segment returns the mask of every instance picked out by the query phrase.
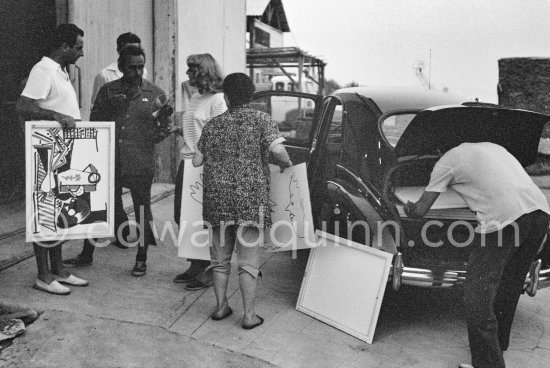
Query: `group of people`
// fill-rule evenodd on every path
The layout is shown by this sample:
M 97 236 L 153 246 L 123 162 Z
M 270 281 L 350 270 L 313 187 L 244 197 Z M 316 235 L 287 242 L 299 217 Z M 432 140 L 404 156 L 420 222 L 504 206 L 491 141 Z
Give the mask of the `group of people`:
M 189 81 L 183 85 L 188 97 L 181 120 L 169 130 L 159 130 L 154 123 L 153 106 L 142 102 L 159 100 L 164 105 L 167 99 L 163 90 L 146 79 L 146 56 L 136 35 L 127 32 L 117 39 L 118 61 L 101 71 L 95 79 L 90 121 L 116 121 L 115 205 L 116 245 L 124 248 L 130 241 L 128 229 L 120 226 L 127 219 L 122 204 L 122 186 L 130 190 L 138 223 L 143 224 L 132 276 L 146 275 L 148 246 L 156 243 L 151 227 L 150 192 L 154 174 L 153 147 L 171 132 L 183 138 L 182 159 L 191 159 L 193 166 L 204 166 L 203 218 L 212 225 L 210 253 L 211 261 L 192 260 L 189 269 L 174 277 L 174 282 L 187 283 L 187 290 L 197 290 L 214 285 L 217 305 L 210 318 L 220 321 L 233 313 L 226 296 L 232 253 L 236 252 L 244 312 L 242 328 L 251 329 L 263 324 L 263 319 L 254 312 L 256 281 L 259 276 L 260 232 L 271 223 L 268 197 L 270 181 L 268 162 L 272 155 L 282 170 L 292 165 L 276 123 L 269 115 L 255 110 L 249 105 L 254 89 L 253 81 L 243 73 L 228 74 L 225 79 L 211 54 L 190 55 L 187 60 Z M 503 148 L 491 143 L 463 143 L 449 151 L 435 165 L 429 185 L 419 201 L 405 205 L 405 213 L 410 217 L 423 217 L 441 193 L 452 186 L 476 213 L 481 224 L 493 222 L 499 224 L 496 229 L 480 227 L 479 232 L 486 234 L 486 245 L 472 251 L 465 286 L 465 302 L 468 312 L 468 333 L 474 367 L 505 367 L 502 351 L 508 348 L 512 321 L 526 275 L 548 228 L 550 210 L 544 196 L 525 172 L 518 161 Z M 26 120 L 56 120 L 64 127 L 73 127 L 80 116 L 78 102 L 66 69 L 83 55 L 84 32 L 73 24 L 62 24 L 54 32 L 52 52 L 33 67 L 17 105 L 18 113 Z M 94 248 L 92 241 L 86 238 L 81 254 L 74 258 L 62 260 L 61 245 L 53 243 L 33 244 L 38 270 L 35 288 L 55 294 L 69 294 L 68 286 L 87 286 L 88 282 L 68 271 L 68 267 L 86 266 L 92 263 Z M 176 224 L 180 222 L 180 207 L 184 165 L 182 160 L 177 173 L 174 212 Z
M 210 251 L 211 261 L 192 260 L 189 269 L 174 277 L 174 282 L 185 283 L 188 290 L 197 290 L 214 285 L 217 303 L 211 319 L 220 320 L 232 314 L 226 294 L 232 252 L 237 252 L 240 285 L 244 308 L 243 329 L 251 329 L 263 324 L 263 319 L 254 313 L 256 280 L 259 275 L 260 233 L 263 227 L 270 224 L 269 195 L 270 177 L 268 163 L 272 155 L 282 170 L 292 165 L 276 123 L 269 115 L 255 110 L 248 105 L 254 91 L 254 83 L 245 73 L 234 73 L 224 77 L 214 58 L 209 53 L 190 55 L 187 60 L 189 81 L 184 84 L 188 97 L 181 120 L 171 125 L 169 114 L 155 116 L 155 108 L 166 106 L 168 98 L 162 89 L 146 79 L 146 56 L 138 36 L 132 33 L 124 33 L 117 38 L 118 61 L 101 70 L 94 80 L 90 121 L 115 121 L 115 245 L 123 249 L 137 241 L 137 253 L 132 275 L 138 277 L 147 274 L 147 247 L 157 244 L 152 229 L 151 190 L 154 174 L 154 146 L 172 133 L 181 135 L 183 140 L 182 159 L 176 178 L 174 213 L 176 224 L 180 221 L 182 184 L 185 158 L 191 160 L 194 166 L 204 165 L 204 183 L 203 217 L 213 225 Z M 66 69 L 84 55 L 84 31 L 73 24 L 60 24 L 53 33 L 51 53 L 33 67 L 17 104 L 17 110 L 23 120 L 56 120 L 64 128 L 72 128 L 81 117 L 76 94 Z M 33 287 L 39 290 L 59 295 L 70 294 L 70 286 L 82 287 L 90 284 L 69 270 L 75 267 L 89 266 L 93 263 L 94 239 L 84 239 L 82 251 L 76 257 L 63 260 L 61 244 L 50 242 L 32 243 L 39 273 Z M 122 225 L 128 220 L 122 202 L 122 187 L 129 188 L 139 229 L 144 232 L 131 240 L 128 227 Z M 160 125 L 169 128 L 159 129 L 158 119 L 164 119 Z

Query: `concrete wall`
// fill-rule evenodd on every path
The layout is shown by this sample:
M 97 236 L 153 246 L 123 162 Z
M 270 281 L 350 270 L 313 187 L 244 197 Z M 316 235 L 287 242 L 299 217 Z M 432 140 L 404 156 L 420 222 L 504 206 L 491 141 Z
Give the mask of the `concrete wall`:
M 88 118 L 94 77 L 100 70 L 117 59 L 118 55 L 116 51 L 116 39 L 121 33 L 128 32 L 136 33 L 141 39 L 143 47 L 147 55 L 146 66 L 150 74 L 149 79 L 154 76 L 154 59 L 153 55 L 154 39 L 153 27 L 154 23 L 153 14 L 153 0 L 119 0 L 115 1 L 107 0 L 71 0 L 69 4 L 68 20 L 83 29 L 85 33 L 84 57 L 80 59 L 77 63 L 81 71 L 81 111 L 84 120 Z
M 154 0 L 154 55 L 154 82 L 163 89 L 173 102 L 175 98 L 176 82 L 176 9 L 174 0 Z M 178 155 L 177 149 L 178 143 L 175 136 L 170 136 L 162 142 L 156 145 L 156 176 L 155 180 L 159 182 L 173 182 L 176 174 Z
M 188 55 L 199 53 L 210 53 L 217 61 L 225 74 L 236 72 L 244 72 L 246 60 L 245 38 L 246 32 L 246 0 L 177 0 L 177 49 L 176 96 L 177 100 L 176 111 L 182 112 L 182 94 L 181 83 L 188 79 L 185 73 L 187 69 L 186 60 Z
M 94 77 L 99 70 L 116 60 L 116 38 L 119 34 L 130 31 L 139 35 L 147 56 L 146 65 L 149 75 L 148 79 L 163 88 L 175 102 L 176 119 L 181 116 L 182 106 L 181 83 L 188 79 L 185 73 L 187 69 L 185 60 L 189 54 L 208 52 L 212 54 L 226 74 L 237 71 L 244 72 L 246 59 L 245 43 L 246 25 L 246 0 L 67 0 L 67 21 L 77 24 L 85 33 L 85 55 L 77 63 L 81 71 L 80 83 L 82 112 L 83 119 L 89 119 L 90 102 Z M 159 182 L 173 182 L 179 158 L 178 154 L 181 144 L 181 139 L 170 137 L 156 147 L 156 171 L 155 180 Z
M 71 0 L 69 4 L 69 21 L 75 23 L 85 31 L 85 55 L 77 63 L 81 71 L 80 89 L 81 95 L 81 111 L 84 119 L 89 118 L 93 80 L 97 72 L 117 59 L 116 46 L 116 39 L 121 33 L 128 32 L 136 33 L 141 39 L 143 47 L 146 53 L 146 67 L 148 71 L 148 79 L 163 89 L 174 100 L 175 72 L 175 0 Z M 175 174 L 176 157 L 175 152 L 177 143 L 175 138 L 171 137 L 156 146 L 155 182 L 171 182 Z

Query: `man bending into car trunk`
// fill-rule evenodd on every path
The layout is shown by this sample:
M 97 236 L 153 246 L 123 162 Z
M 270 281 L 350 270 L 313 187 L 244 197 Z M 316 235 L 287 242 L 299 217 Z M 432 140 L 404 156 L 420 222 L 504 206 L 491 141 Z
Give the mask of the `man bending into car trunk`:
M 464 143 L 448 151 L 438 160 L 431 174 L 430 181 L 418 202 L 408 202 L 404 209 L 407 217 L 420 218 L 426 214 L 439 195 L 450 187 L 459 193 L 471 210 L 475 212 L 478 223 L 476 234 L 480 241 L 470 255 L 464 287 L 464 300 L 467 311 L 467 326 L 473 368 L 505 368 L 503 353 L 508 347 L 512 322 L 517 305 L 530 265 L 534 260 L 548 230 L 550 210 L 545 196 L 533 182 L 517 159 L 501 146 L 488 142 L 475 143 Z M 468 363 L 458 367 L 471 367 Z

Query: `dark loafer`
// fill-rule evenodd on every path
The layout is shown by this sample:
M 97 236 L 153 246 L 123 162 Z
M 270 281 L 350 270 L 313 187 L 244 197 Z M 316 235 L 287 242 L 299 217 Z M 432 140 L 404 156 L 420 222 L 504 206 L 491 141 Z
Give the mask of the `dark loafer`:
M 92 259 L 87 259 L 81 256 L 82 255 L 77 255 L 76 257 L 68 259 L 62 261 L 63 265 L 67 267 L 79 267 L 90 266 L 92 263 Z
M 185 290 L 194 291 L 204 289 L 210 287 L 213 283 L 212 279 L 204 281 L 202 281 L 198 279 L 193 279 L 186 285 Z
M 146 262 L 140 261 L 136 261 L 135 265 L 132 271 L 132 275 L 137 277 L 142 276 L 146 274 L 147 268 Z
M 196 278 L 198 272 L 194 272 L 190 269 L 185 272 L 181 274 L 178 274 L 173 280 L 173 282 L 178 283 L 187 283 Z

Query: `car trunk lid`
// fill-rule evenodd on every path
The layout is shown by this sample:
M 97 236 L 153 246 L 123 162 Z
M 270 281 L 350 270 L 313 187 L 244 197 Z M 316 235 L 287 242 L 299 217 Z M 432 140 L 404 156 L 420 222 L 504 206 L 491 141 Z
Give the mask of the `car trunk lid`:
M 550 116 L 534 112 L 523 110 L 489 107 L 467 106 L 443 106 L 425 110 L 416 115 L 405 130 L 396 145 L 395 150 L 396 157 L 442 154 L 464 142 L 491 142 L 501 145 L 514 155 L 523 166 L 532 165 L 537 155 L 538 145 L 544 124 L 550 120 Z

